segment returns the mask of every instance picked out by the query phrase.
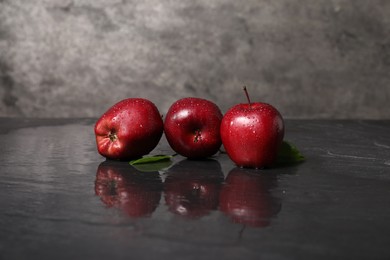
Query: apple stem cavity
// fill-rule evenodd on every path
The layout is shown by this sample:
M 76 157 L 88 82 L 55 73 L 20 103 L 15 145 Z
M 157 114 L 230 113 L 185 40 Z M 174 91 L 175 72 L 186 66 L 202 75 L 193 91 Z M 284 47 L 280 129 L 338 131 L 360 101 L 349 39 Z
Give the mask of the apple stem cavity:
M 244 85 L 243 90 L 246 96 L 249 106 L 250 107 L 251 107 L 251 103 L 250 99 L 246 86 L 245 87 Z

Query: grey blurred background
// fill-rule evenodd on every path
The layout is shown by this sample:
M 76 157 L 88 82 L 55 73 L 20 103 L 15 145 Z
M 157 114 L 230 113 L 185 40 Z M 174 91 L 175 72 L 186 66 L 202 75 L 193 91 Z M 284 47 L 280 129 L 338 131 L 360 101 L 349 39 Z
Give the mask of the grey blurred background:
M 245 102 L 242 86 L 247 85 L 253 101 L 261 101 L 273 104 L 287 118 L 337 118 L 390 119 L 390 1 L 343 0 L 160 0 L 0 0 L 0 117 L 98 117 L 110 106 L 126 97 L 142 97 L 151 99 L 164 114 L 175 100 L 189 96 L 206 98 L 218 104 L 223 112 L 236 103 Z

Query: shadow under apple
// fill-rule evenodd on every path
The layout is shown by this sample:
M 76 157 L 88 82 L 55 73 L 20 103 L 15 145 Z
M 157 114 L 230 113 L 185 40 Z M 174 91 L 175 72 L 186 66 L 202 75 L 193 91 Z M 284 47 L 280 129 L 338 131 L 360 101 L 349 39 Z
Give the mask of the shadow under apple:
M 221 190 L 219 199 L 220 201 L 219 209 L 228 216 L 230 217 L 233 222 L 255 227 L 265 227 L 270 225 L 272 218 L 277 215 L 280 210 L 281 206 L 280 200 L 272 195 L 272 191 L 277 185 L 277 176 L 271 173 L 263 172 L 237 167 L 230 171 L 226 178 Z
M 191 219 L 197 219 L 209 214 L 213 210 L 218 209 L 219 193 L 224 177 L 221 167 L 218 161 L 210 159 L 206 160 L 189 160 L 187 159 L 179 162 L 167 171 L 167 176 L 164 183 L 165 199 L 166 204 L 170 212 Z
M 95 183 L 95 194 L 99 196 L 102 202 L 108 207 L 113 207 L 118 208 L 129 216 L 134 218 L 151 216 L 159 204 L 162 192 L 162 181 L 158 172 L 151 172 L 145 173 L 138 171 L 132 167 L 126 162 L 108 160 L 103 162 L 98 166 Z

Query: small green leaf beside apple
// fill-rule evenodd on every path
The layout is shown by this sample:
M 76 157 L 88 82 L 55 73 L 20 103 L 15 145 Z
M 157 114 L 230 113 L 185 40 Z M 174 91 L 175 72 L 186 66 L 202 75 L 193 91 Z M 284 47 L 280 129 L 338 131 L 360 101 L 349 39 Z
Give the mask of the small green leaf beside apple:
M 151 163 L 155 163 L 159 162 L 168 161 L 172 158 L 172 156 L 166 155 L 155 155 L 153 156 L 146 156 L 139 159 L 130 161 L 130 165 L 135 165 Z
M 305 161 L 305 158 L 301 153 L 294 145 L 289 142 L 285 141 L 283 141 L 281 146 L 278 152 L 278 155 L 276 161 L 276 165 L 280 165 L 295 164 Z
M 142 172 L 153 172 L 162 170 L 167 168 L 172 165 L 172 160 L 170 159 L 174 156 L 166 155 L 156 155 L 152 156 L 145 156 L 139 159 L 130 161 L 129 164 L 131 165 L 138 170 Z

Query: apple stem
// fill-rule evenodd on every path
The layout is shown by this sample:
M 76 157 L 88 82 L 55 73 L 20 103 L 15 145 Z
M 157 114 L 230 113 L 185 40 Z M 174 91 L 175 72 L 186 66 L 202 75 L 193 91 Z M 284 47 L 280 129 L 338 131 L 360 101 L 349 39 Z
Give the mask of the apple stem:
M 250 107 L 251 107 L 251 103 L 250 99 L 246 86 L 244 86 L 243 89 L 245 93 L 249 106 Z

